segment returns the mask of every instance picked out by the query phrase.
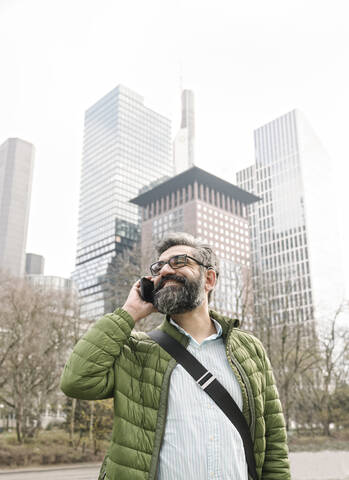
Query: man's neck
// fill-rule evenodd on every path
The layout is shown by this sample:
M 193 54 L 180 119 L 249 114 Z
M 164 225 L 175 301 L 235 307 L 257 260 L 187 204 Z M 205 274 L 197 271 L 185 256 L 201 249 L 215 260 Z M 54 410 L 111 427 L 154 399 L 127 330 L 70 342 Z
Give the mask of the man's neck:
M 207 303 L 203 302 L 201 305 L 194 310 L 182 314 L 172 315 L 173 320 L 189 334 L 200 344 L 208 337 L 215 333 L 216 333 L 216 329 L 209 315 Z

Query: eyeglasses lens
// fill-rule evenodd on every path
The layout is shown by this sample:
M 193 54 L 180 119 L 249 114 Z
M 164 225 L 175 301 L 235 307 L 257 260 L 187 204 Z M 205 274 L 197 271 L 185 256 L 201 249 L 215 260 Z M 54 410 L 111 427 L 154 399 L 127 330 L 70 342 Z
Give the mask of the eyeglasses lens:
M 173 257 L 169 260 L 169 262 L 171 267 L 174 268 L 179 268 L 186 265 L 186 256 L 182 255 L 178 255 Z
M 187 264 L 187 260 L 186 255 L 178 255 L 171 258 L 170 258 L 168 262 L 171 267 L 175 269 L 186 265 Z M 154 263 L 150 268 L 152 275 L 158 275 L 160 272 L 162 268 L 167 262 L 161 261 Z
M 153 264 L 150 269 L 152 274 L 155 275 L 157 275 L 160 271 L 162 267 L 165 264 L 162 262 L 158 262 L 154 264 Z

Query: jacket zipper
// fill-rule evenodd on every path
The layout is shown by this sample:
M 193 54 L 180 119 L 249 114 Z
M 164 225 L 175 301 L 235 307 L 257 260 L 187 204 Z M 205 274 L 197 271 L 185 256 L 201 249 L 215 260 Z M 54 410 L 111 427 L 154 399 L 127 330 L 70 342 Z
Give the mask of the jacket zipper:
M 237 361 L 234 356 L 231 345 L 229 345 L 228 340 L 233 327 L 233 325 L 231 325 L 228 332 L 226 339 L 227 344 L 226 345 L 226 352 L 228 359 L 233 365 L 231 366 L 236 368 L 240 375 L 246 388 L 248 399 L 250 414 L 251 415 L 250 422 L 250 428 L 252 440 L 254 443 L 255 431 L 255 409 L 253 393 L 251 387 L 250 382 L 245 372 L 241 366 Z M 239 380 L 238 376 L 237 378 L 238 382 Z
M 245 372 L 241 366 L 236 360 L 232 352 L 232 349 L 230 345 L 229 350 L 230 358 L 232 362 L 235 366 L 239 372 L 241 376 L 246 387 L 250 407 L 251 419 L 250 429 L 251 433 L 252 440 L 254 441 L 255 431 L 255 415 L 254 400 L 252 391 L 250 383 L 248 378 Z

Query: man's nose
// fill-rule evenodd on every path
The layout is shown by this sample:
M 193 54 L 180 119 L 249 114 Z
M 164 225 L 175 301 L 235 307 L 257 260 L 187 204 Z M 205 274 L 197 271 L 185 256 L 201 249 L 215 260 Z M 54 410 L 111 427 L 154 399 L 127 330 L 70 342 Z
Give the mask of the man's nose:
M 175 269 L 172 268 L 169 263 L 166 263 L 162 268 L 159 273 L 159 275 L 163 277 L 170 274 L 176 274 Z

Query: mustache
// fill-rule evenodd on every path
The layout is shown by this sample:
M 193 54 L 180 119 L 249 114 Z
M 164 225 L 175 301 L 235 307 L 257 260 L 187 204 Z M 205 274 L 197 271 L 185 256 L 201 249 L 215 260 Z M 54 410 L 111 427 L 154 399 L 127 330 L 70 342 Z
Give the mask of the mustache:
M 167 281 L 172 280 L 182 284 L 185 285 L 187 284 L 187 280 L 184 278 L 180 276 L 178 276 L 174 274 L 169 274 L 168 276 L 162 277 L 159 283 L 155 289 L 154 290 L 154 294 L 158 292 L 164 285 Z

